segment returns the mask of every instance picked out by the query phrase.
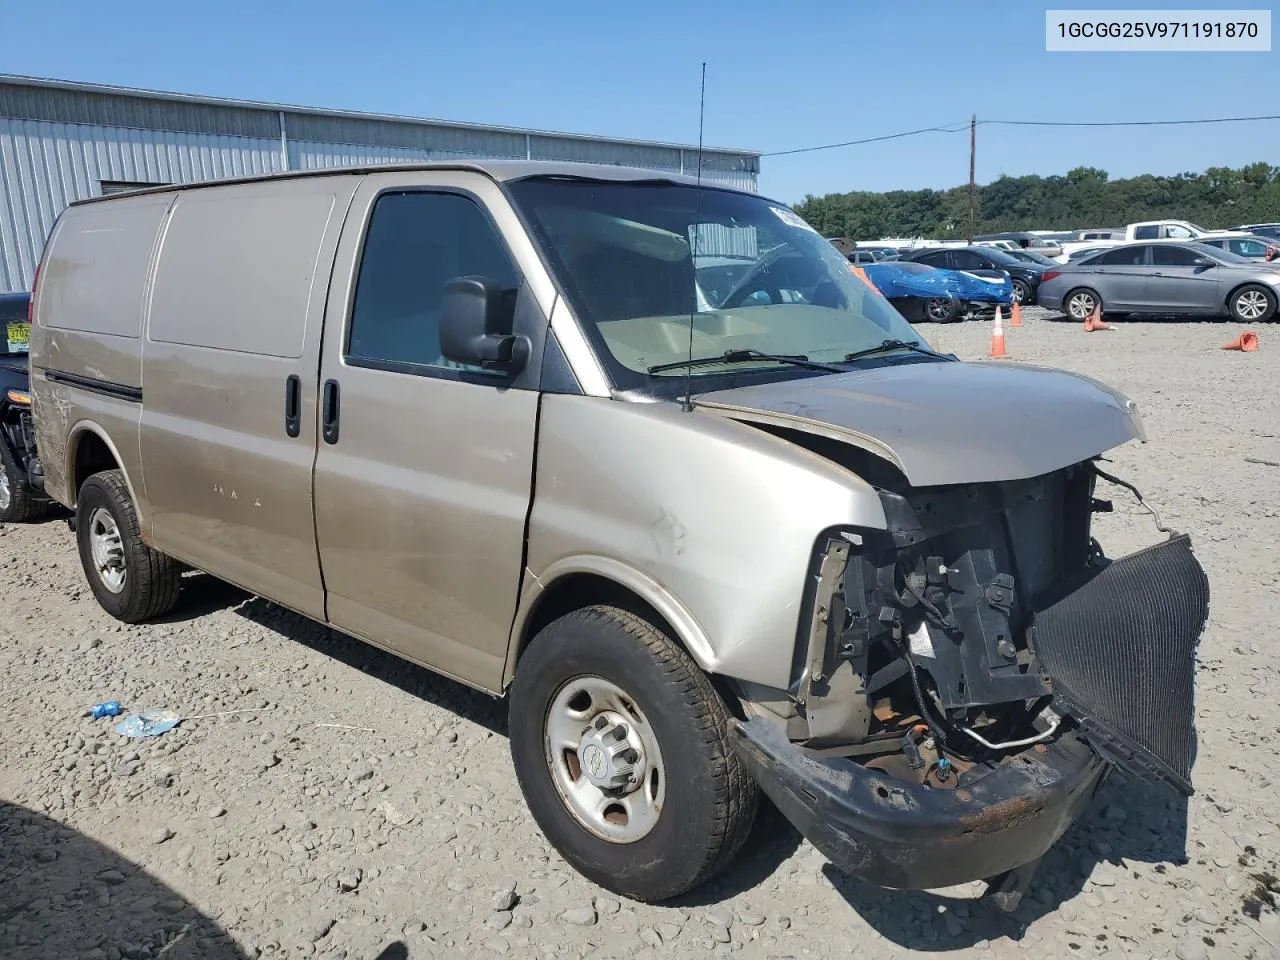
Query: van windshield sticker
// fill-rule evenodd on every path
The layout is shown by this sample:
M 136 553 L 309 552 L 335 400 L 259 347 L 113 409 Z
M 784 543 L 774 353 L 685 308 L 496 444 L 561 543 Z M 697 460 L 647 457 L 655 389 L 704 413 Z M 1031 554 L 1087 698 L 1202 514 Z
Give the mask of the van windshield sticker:
M 792 211 L 777 207 L 769 207 L 783 223 L 793 227 L 806 230 L 810 232 L 817 233 L 817 231 L 798 215 Z

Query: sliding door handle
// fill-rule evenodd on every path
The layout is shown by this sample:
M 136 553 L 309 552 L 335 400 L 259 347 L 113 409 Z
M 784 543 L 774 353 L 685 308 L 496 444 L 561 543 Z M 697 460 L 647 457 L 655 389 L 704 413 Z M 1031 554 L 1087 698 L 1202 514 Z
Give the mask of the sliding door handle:
M 285 400 L 285 427 L 287 436 L 294 439 L 300 435 L 301 421 L 301 384 L 299 375 L 291 375 L 286 379 Z

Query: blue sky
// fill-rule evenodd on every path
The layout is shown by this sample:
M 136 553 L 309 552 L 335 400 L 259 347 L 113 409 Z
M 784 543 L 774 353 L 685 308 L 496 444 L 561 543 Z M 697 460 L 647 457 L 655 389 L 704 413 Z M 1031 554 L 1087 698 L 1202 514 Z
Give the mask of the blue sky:
M 1045 6 L 1097 8 L 1107 5 L 993 0 L 980 3 L 917 1 L 892 3 L 740 0 L 733 2 L 551 3 L 378 0 L 257 3 L 238 0 L 186 5 L 140 0 L 123 7 L 69 0 L 55 3 L 4 3 L 4 72 L 214 95 L 631 137 L 696 142 L 699 63 L 708 61 L 706 143 L 766 151 L 829 143 L 978 118 L 1057 120 L 1159 119 L 1280 113 L 1280 55 L 1273 53 L 1046 53 L 1044 46 Z M 980 183 L 1004 174 L 1057 174 L 1079 165 L 1098 165 L 1116 177 L 1145 172 L 1170 173 L 1263 160 L 1280 163 L 1280 121 L 1200 127 L 1096 130 L 980 127 L 977 172 Z M 761 190 L 791 203 L 808 193 L 952 186 L 967 180 L 967 135 L 934 135 L 763 161 Z M 1158 7 L 1241 9 L 1247 3 L 1163 0 Z

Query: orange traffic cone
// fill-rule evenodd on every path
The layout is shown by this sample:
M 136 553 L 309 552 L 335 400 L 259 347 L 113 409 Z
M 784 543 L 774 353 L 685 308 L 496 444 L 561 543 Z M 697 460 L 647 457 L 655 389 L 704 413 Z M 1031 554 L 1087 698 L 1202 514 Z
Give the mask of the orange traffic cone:
M 1015 300 L 1012 305 L 1011 312 L 1010 327 L 1020 327 L 1022 324 L 1020 310 L 1020 304 Z
M 1007 356 L 1003 329 L 1003 320 L 1000 307 L 997 305 L 993 324 L 991 345 L 989 354 L 989 358 L 1003 358 Z
M 1096 306 L 1094 310 L 1086 320 L 1084 324 L 1084 332 L 1107 331 L 1115 329 L 1103 321 L 1101 317 L 1100 308 Z
M 1258 350 L 1259 343 L 1258 338 L 1256 333 L 1250 330 L 1245 330 L 1237 339 L 1222 346 L 1221 349 L 1226 350 L 1248 352 L 1253 352 Z

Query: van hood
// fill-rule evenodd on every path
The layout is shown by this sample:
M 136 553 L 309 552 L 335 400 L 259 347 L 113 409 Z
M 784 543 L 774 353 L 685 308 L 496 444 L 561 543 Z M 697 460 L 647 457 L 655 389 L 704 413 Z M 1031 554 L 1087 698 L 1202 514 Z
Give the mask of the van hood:
M 916 487 L 1013 480 L 1039 476 L 1093 457 L 1133 439 L 1146 440 L 1135 403 L 1102 383 L 1065 371 L 1010 362 L 899 362 L 866 370 L 715 391 L 696 398 L 699 411 L 745 422 L 803 431 L 851 443 L 892 462 Z

